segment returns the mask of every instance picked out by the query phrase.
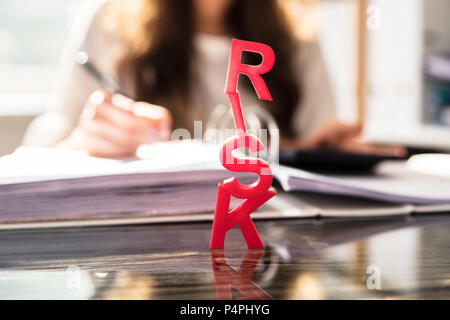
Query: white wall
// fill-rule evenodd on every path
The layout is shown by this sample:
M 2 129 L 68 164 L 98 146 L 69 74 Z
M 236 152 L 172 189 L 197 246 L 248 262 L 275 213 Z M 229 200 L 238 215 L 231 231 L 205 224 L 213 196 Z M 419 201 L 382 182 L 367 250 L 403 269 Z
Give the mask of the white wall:
M 374 0 L 370 3 L 379 7 L 381 15 L 379 29 L 368 30 L 368 69 L 366 122 L 380 131 L 392 130 L 405 132 L 421 122 L 422 71 L 422 0 Z

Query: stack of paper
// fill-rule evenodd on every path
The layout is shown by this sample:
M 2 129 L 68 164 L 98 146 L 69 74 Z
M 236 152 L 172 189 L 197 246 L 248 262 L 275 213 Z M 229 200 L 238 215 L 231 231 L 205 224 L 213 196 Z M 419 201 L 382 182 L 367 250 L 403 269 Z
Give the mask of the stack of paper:
M 296 190 L 351 196 L 397 203 L 424 204 L 450 204 L 450 178 L 438 177 L 419 173 L 408 169 L 404 162 L 385 162 L 378 166 L 374 175 L 351 175 L 339 176 L 335 175 L 327 176 L 309 173 L 304 171 L 285 167 L 281 167 L 276 170 L 275 174 L 286 191 Z
M 244 184 L 254 182 L 255 176 L 247 173 L 233 173 L 223 169 L 218 160 L 218 147 L 194 142 L 160 144 L 140 149 L 138 153 L 140 158 L 123 161 L 92 158 L 81 152 L 61 149 L 32 148 L 28 147 L 21 148 L 13 154 L 0 159 L 0 229 L 28 227 L 83 225 L 210 220 L 215 207 L 217 184 L 234 175 Z M 274 178 L 278 180 L 285 191 L 308 191 L 289 194 L 280 193 L 259 211 L 254 218 L 281 218 L 325 216 L 357 216 L 399 214 L 408 214 L 414 211 L 450 210 L 450 179 L 429 176 L 407 170 L 405 165 L 385 163 L 375 176 L 332 177 L 319 175 L 280 166 L 273 166 Z M 347 199 L 329 195 L 347 195 Z M 354 197 L 373 200 L 360 200 L 356 201 Z M 311 191 L 323 196 L 312 195 Z
M 58 221 L 109 218 L 123 218 L 129 215 L 146 217 L 150 216 L 206 212 L 211 210 L 214 206 L 218 182 L 230 177 L 230 173 L 215 165 L 211 161 L 205 162 L 190 159 L 185 144 L 180 144 L 175 148 L 164 145 L 152 148 L 151 153 L 152 157 L 145 160 L 137 160 L 121 161 L 92 158 L 81 152 L 60 149 L 22 148 L 12 155 L 0 158 L 0 223 L 23 223 L 41 221 Z M 208 159 L 197 152 L 205 151 L 203 147 L 199 149 L 192 145 L 190 149 L 194 150 L 195 159 Z M 241 174 L 240 178 L 246 183 L 250 183 L 254 178 L 247 174 Z

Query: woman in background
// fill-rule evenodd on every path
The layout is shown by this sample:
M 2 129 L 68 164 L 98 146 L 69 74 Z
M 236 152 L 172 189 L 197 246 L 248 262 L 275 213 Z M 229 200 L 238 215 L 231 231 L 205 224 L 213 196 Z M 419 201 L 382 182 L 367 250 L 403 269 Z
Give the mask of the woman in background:
M 24 140 L 25 144 L 52 146 L 63 145 L 84 150 L 94 156 L 113 158 L 134 155 L 139 145 L 169 139 L 171 130 L 179 128 L 193 129 L 194 120 L 206 121 L 214 107 L 220 104 L 229 105 L 224 90 L 231 42 L 231 38 L 260 42 L 270 45 L 276 53 L 276 65 L 264 78 L 274 99 L 273 103 L 259 102 L 247 78 L 242 78 L 240 86 L 242 105 L 260 104 L 269 111 L 277 121 L 284 146 L 299 148 L 329 147 L 347 151 L 396 155 L 402 153 L 400 148 L 377 147 L 357 141 L 361 130 L 360 125 L 345 125 L 336 121 L 333 96 L 319 48 L 316 42 L 302 42 L 295 37 L 295 27 L 290 24 L 283 5 L 286 1 L 262 0 L 112 0 L 101 4 L 78 41 L 74 42 L 64 65 L 66 74 L 61 96 L 56 109 L 36 119 L 31 125 Z M 87 52 L 90 61 L 103 73 L 114 77 L 128 97 L 108 93 L 79 65 L 74 62 L 74 57 L 78 51 Z M 246 63 L 258 64 L 258 57 L 250 54 L 245 57 Z

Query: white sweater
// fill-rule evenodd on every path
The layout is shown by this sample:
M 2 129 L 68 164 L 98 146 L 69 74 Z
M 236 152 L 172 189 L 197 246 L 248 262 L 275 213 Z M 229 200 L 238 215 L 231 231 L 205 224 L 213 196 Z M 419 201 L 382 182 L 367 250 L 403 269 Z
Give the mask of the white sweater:
M 80 65 L 74 62 L 75 54 L 80 51 L 87 51 L 89 59 L 101 72 L 116 78 L 116 71 L 114 67 L 114 48 L 121 45 L 117 37 L 104 31 L 101 25 L 104 7 L 100 6 L 85 25 L 78 29 L 71 37 L 61 64 L 61 85 L 59 97 L 56 104 L 51 110 L 35 119 L 29 127 L 24 139 L 24 144 L 47 146 L 55 145 L 65 139 L 76 126 L 78 119 L 89 96 L 93 91 L 103 89 Z M 278 125 L 291 125 L 297 136 L 302 137 L 308 136 L 325 122 L 335 119 L 335 105 L 330 84 L 318 44 L 314 42 L 302 42 L 294 56 L 301 96 L 301 100 L 292 119 L 292 123 Z M 194 75 L 192 85 L 192 94 L 194 103 L 188 116 L 190 121 L 199 120 L 207 120 L 212 109 L 219 104 L 230 105 L 224 92 L 231 41 L 229 37 L 204 34 L 196 34 L 195 41 L 196 56 L 192 64 Z M 254 91 L 241 91 L 242 106 L 257 104 L 258 100 Z M 134 96 L 134 85 L 130 79 L 117 79 L 123 90 L 130 95 Z

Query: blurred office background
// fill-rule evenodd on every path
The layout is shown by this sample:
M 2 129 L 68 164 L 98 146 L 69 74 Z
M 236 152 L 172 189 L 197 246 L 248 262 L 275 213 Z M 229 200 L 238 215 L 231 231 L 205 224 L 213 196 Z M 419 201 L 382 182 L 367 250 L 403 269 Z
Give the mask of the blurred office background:
M 413 132 L 422 126 L 430 125 L 450 132 L 450 24 L 449 20 L 450 0 L 291 0 L 300 19 L 304 19 L 303 36 L 307 38 L 317 37 L 320 41 L 331 78 L 338 106 L 338 114 L 341 119 L 351 121 L 360 118 L 378 134 L 388 133 L 392 137 L 403 132 Z M 19 145 L 28 124 L 33 118 L 46 110 L 53 102 L 57 88 L 58 63 L 67 37 L 83 12 L 83 2 L 90 6 L 95 0 L 0 0 L 0 155 L 10 153 Z M 383 241 L 375 245 L 369 241 L 359 246 L 345 245 L 333 251 L 328 258 L 334 261 L 349 261 L 352 268 L 347 274 L 357 276 L 353 281 L 356 289 L 366 291 L 366 270 L 370 263 L 378 266 L 383 272 L 382 287 L 388 289 L 399 288 L 407 293 L 417 287 L 424 274 L 400 274 L 402 268 L 393 268 L 386 257 L 397 257 L 396 267 L 400 265 L 415 266 L 417 262 L 415 254 L 420 248 L 421 241 L 426 235 L 417 230 L 406 230 L 403 235 L 381 234 Z M 323 298 L 320 288 L 332 282 L 341 281 L 344 270 L 332 270 L 321 277 L 313 272 L 305 274 L 296 281 L 297 293 L 293 298 Z M 367 264 L 360 257 L 371 251 L 376 259 Z M 346 293 L 341 291 L 328 298 L 343 298 Z M 419 268 L 404 268 L 408 270 L 419 270 Z
M 303 33 L 304 38 L 317 37 L 321 44 L 333 85 L 340 119 L 350 121 L 362 118 L 375 134 L 389 132 L 390 136 L 398 131 L 407 132 L 426 124 L 450 128 L 450 33 L 448 14 L 450 10 L 450 0 L 280 0 L 293 2 L 293 9 L 304 22 Z M 0 0 L 0 155 L 12 152 L 20 143 L 26 127 L 35 116 L 45 111 L 53 102 L 57 86 L 58 63 L 70 30 L 84 13 L 84 6 L 91 6 L 96 0 L 43 0 L 38 2 L 31 0 Z

